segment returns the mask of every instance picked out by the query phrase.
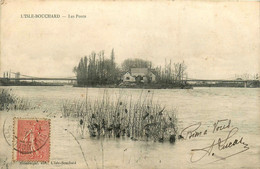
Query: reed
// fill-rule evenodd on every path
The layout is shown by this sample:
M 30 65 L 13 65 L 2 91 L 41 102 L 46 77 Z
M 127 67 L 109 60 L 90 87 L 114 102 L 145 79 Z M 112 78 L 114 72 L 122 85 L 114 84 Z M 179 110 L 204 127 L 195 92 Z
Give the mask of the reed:
M 85 108 L 86 107 L 85 102 L 83 102 L 79 100 L 72 100 L 74 101 L 65 100 L 62 105 L 61 110 L 63 114 L 63 117 L 73 117 L 77 118 L 79 117 L 83 117 L 86 112 L 84 112 Z
M 175 110 L 167 111 L 166 108 L 161 106 L 158 102 L 156 104 L 153 100 L 153 93 L 146 93 L 142 92 L 137 100 L 135 100 L 131 97 L 124 97 L 120 94 L 115 100 L 110 98 L 110 97 L 105 91 L 102 98 L 91 101 L 89 98 L 87 103 L 83 101 L 65 101 L 62 106 L 63 117 L 73 117 L 78 119 L 82 128 L 87 129 L 91 137 L 128 137 L 134 140 L 151 140 L 156 141 L 163 142 L 167 140 L 173 143 L 177 134 L 177 119 L 175 114 Z
M 0 89 L 0 110 L 8 110 L 6 111 L 13 110 L 26 110 L 35 108 L 36 107 L 32 107 L 29 101 L 23 98 L 17 96 L 12 93 L 11 89 Z

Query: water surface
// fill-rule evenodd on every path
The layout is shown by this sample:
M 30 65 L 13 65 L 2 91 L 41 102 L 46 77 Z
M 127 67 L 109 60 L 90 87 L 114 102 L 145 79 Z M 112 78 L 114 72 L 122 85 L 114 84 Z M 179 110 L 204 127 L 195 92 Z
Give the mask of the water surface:
M 113 100 L 120 95 L 127 97 L 131 97 L 137 100 L 141 94 L 144 98 L 148 93 L 153 94 L 154 100 L 158 102 L 169 110 L 176 109 L 177 116 L 179 120 L 179 131 L 190 125 L 201 122 L 201 130 L 208 130 L 208 134 L 200 137 L 176 142 L 175 144 L 134 141 L 127 139 L 103 139 L 104 163 L 105 168 L 258 168 L 260 165 L 260 113 L 260 89 L 254 88 L 197 88 L 185 90 L 173 89 L 149 89 L 130 89 L 74 88 L 70 86 L 60 86 L 56 87 L 52 86 L 47 87 L 35 86 L 18 86 L 14 87 L 0 87 L 3 88 L 11 88 L 14 93 L 31 101 L 33 105 L 38 105 L 39 109 L 34 111 L 38 114 L 51 113 L 52 123 L 55 126 L 53 130 L 58 134 L 52 133 L 52 153 L 51 160 L 66 160 L 60 154 L 70 151 L 66 158 L 77 161 L 79 165 L 85 166 L 79 150 L 72 150 L 77 148 L 69 145 L 77 146 L 72 137 L 64 138 L 63 128 L 69 128 L 78 138 L 87 157 L 89 166 L 96 168 L 102 168 L 102 155 L 101 140 L 93 139 L 88 137 L 81 139 L 77 134 L 78 126 L 76 121 L 61 118 L 60 106 L 64 100 L 83 100 L 87 97 L 92 100 L 101 99 L 105 90 Z M 249 145 L 249 150 L 226 159 L 210 164 L 205 164 L 220 157 L 206 157 L 197 163 L 191 163 L 190 158 L 192 154 L 191 149 L 202 148 L 211 145 L 213 141 L 220 137 L 224 139 L 231 129 L 224 130 L 215 134 L 212 133 L 213 125 L 216 121 L 223 119 L 231 119 L 231 128 L 237 127 L 238 131 L 233 138 L 239 138 L 243 137 L 243 141 Z M 227 150 L 227 154 L 244 149 L 239 145 Z M 60 139 L 67 139 L 64 144 L 68 143 L 67 148 L 61 147 L 59 143 Z M 72 168 L 77 166 L 65 166 L 65 167 Z M 51 165 L 45 167 L 54 167 Z M 32 115 L 31 111 L 28 116 Z M 20 114 L 16 112 L 16 116 Z

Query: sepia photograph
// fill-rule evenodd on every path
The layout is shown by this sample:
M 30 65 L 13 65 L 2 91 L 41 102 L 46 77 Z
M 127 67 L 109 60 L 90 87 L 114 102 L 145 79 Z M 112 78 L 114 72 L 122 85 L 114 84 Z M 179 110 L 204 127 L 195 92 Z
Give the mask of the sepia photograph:
M 0 13 L 0 161 L 0 169 L 165 169 L 260 169 L 260 1 L 220 0 L 172 0 L 141 1 L 115 0 L 102 1 L 80 0 L 20 0 L 1 0 Z

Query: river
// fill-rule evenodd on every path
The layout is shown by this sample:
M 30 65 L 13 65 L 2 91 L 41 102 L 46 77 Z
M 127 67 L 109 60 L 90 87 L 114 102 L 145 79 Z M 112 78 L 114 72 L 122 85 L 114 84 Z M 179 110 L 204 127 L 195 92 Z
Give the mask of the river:
M 198 131 L 208 132 L 195 138 L 186 138 L 187 134 L 183 134 L 186 139 L 182 140 L 178 140 L 175 144 L 165 143 L 137 141 L 133 141 L 129 139 L 107 139 L 103 140 L 104 168 L 199 168 L 258 168 L 260 164 L 260 88 L 195 88 L 186 90 L 176 89 L 151 89 L 149 90 L 153 95 L 155 100 L 168 109 L 176 109 L 176 114 L 178 118 L 178 127 L 180 132 L 191 125 L 201 124 Z M 59 147 L 64 139 L 64 146 L 67 143 L 76 145 L 74 138 L 62 138 L 64 133 L 54 134 L 60 130 L 69 126 L 71 130 L 76 131 L 77 127 L 76 122 L 60 117 L 60 106 L 64 100 L 83 100 L 86 96 L 92 100 L 101 98 L 105 90 L 109 93 L 111 99 L 120 94 L 127 96 L 132 96 L 134 100 L 139 97 L 141 93 L 147 93 L 148 89 L 119 89 L 111 88 L 107 89 L 97 88 L 74 88 L 70 86 L 16 86 L 12 87 L 0 87 L 3 88 L 11 88 L 13 93 L 28 100 L 35 105 L 40 108 L 26 113 L 18 111 L 14 112 L 1 112 L 2 122 L 4 118 L 11 118 L 5 114 L 14 114 L 11 116 L 24 116 L 29 117 L 44 114 L 43 112 L 48 112 L 52 121 L 52 126 L 55 125 L 51 130 L 57 130 L 52 134 L 51 141 L 51 162 L 60 161 L 75 161 L 77 165 L 74 164 L 61 166 L 52 164 L 41 166 L 44 168 L 54 168 L 54 166 L 58 166 L 62 168 L 78 168 L 79 166 L 86 167 L 82 158 L 82 154 L 74 147 L 69 148 Z M 100 140 L 88 138 L 79 139 L 89 166 L 95 168 L 102 168 L 101 160 L 102 161 L 100 144 Z M 204 151 L 191 151 L 191 149 L 201 149 L 217 142 L 219 138 L 225 139 L 229 133 L 234 134 L 229 140 L 233 142 L 237 137 L 238 141 L 242 139 L 244 144 L 239 144 L 221 151 L 215 146 L 210 154 L 198 161 L 194 162 L 199 153 L 203 155 Z M 223 120 L 228 119 L 224 122 L 227 126 L 230 119 L 230 127 L 213 133 L 215 123 L 219 120 Z M 6 154 L 1 153 L 1 159 Z M 72 152 L 66 155 L 66 151 Z M 244 152 L 237 153 L 244 150 Z

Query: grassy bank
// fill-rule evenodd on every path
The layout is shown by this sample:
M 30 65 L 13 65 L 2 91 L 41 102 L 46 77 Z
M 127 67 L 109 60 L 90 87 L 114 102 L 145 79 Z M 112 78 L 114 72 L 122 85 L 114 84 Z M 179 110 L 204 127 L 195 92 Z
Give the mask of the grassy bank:
M 87 97 L 85 101 L 74 100 L 76 101 L 64 101 L 62 108 L 63 116 L 69 118 L 77 118 L 83 135 L 87 130 L 91 137 L 97 137 L 101 136 L 106 137 L 128 137 L 134 140 L 150 140 L 162 142 L 166 141 L 175 142 L 176 137 L 177 133 L 177 119 L 175 115 L 175 111 L 171 111 L 169 112 L 163 107 L 160 104 L 153 101 L 153 96 L 150 92 L 141 94 L 137 100 L 135 100 L 131 97 L 124 97 L 123 95 L 119 95 L 117 99 L 111 99 L 109 95 L 105 91 L 102 98 L 102 99 L 93 100 L 89 100 Z

